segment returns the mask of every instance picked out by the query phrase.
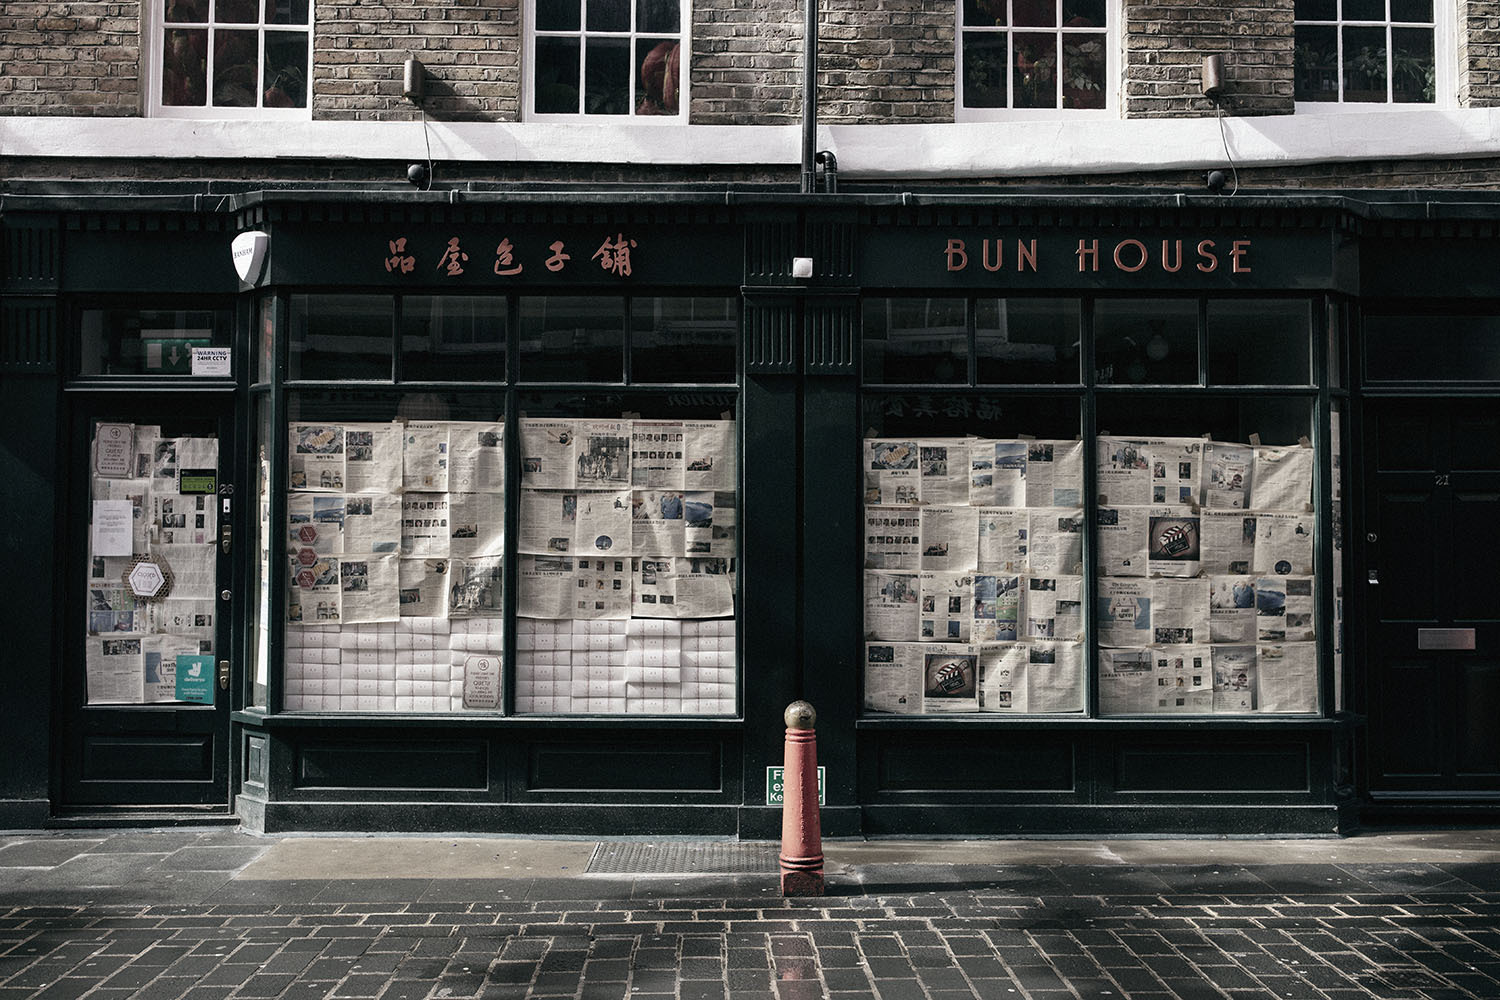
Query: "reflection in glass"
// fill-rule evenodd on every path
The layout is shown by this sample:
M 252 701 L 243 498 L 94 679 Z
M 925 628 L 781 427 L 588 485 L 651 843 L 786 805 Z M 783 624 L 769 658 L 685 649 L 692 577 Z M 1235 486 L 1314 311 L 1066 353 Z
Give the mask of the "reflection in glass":
M 274 364 L 274 331 L 275 297 L 268 295 L 260 297 L 257 306 L 257 321 L 259 333 L 255 381 L 264 384 L 271 380 Z
M 1390 0 L 1392 22 L 1427 23 L 1433 23 L 1433 5 L 1432 0 Z
M 677 33 L 680 29 L 680 9 L 678 0 L 637 0 L 636 15 L 637 19 L 635 29 L 640 32 L 661 33 Z
M 1323 25 L 1298 25 L 1295 29 L 1295 100 L 1306 102 L 1335 102 L 1339 100 L 1339 83 L 1336 27 Z
M 981 299 L 976 303 L 975 334 L 977 381 L 981 383 L 1075 383 L 1079 381 L 1080 305 L 1075 299 Z
M 964 299 L 892 298 L 870 298 L 863 303 L 863 343 L 865 379 L 877 383 L 923 383 L 964 384 L 969 381 L 968 360 L 968 341 Z
M 1013 35 L 1014 47 L 1014 108 L 1052 108 L 1057 106 L 1057 36 L 1053 34 L 1029 33 L 1017 33 Z
M 1432 103 L 1435 98 L 1435 64 L 1433 31 L 1428 29 L 1392 28 L 1392 35 L 1394 72 L 1392 81 L 1393 99 L 1395 103 Z
M 502 380 L 505 374 L 506 324 L 506 301 L 503 297 L 483 296 L 407 296 L 401 301 L 402 379 L 412 381 L 461 381 Z
M 1101 33 L 1070 33 L 1063 36 L 1063 60 L 1062 81 L 1063 107 L 1073 109 L 1103 109 L 1106 103 L 1107 37 Z
M 1309 303 L 1303 300 L 1209 300 L 1207 315 L 1210 384 L 1309 384 L 1311 380 L 1310 358 L 1311 313 Z
M 705 297 L 679 298 L 638 297 L 632 300 L 631 321 L 632 382 L 704 382 L 729 383 L 735 380 L 735 351 L 739 324 L 737 302 L 734 298 Z
M 1388 74 L 1386 44 L 1386 29 L 1382 27 L 1346 27 L 1343 30 L 1343 78 L 1345 102 L 1385 102 L 1388 98 Z
M 310 7 L 309 0 L 265 0 L 265 21 L 269 24 L 294 25 L 307 25 Z
M 1051 27 L 1056 25 L 1056 0 L 1012 0 L 1015 25 L 1019 27 Z
M 185 22 L 202 23 L 206 22 L 208 17 L 208 0 L 169 0 L 164 16 L 166 21 L 170 23 L 181 23 Z
M 627 39 L 605 38 L 589 38 L 586 43 L 584 95 L 584 112 L 588 114 L 628 114 L 630 110 L 629 95 L 630 75 L 630 43 Z
M 192 352 L 197 348 L 229 345 L 231 321 L 228 312 L 203 309 L 175 310 L 115 309 L 84 309 L 79 315 L 79 373 L 85 375 L 192 375 Z
M 536 29 L 542 31 L 577 31 L 580 27 L 580 0 L 535 0 Z
M 636 43 L 638 74 L 638 87 L 635 111 L 637 115 L 677 114 L 679 110 L 680 84 L 680 43 L 674 40 L 640 39 Z
M 289 379 L 387 379 L 391 378 L 392 331 L 395 302 L 388 296 L 302 294 L 290 296 L 289 306 Z
M 999 33 L 986 33 L 966 32 L 963 36 L 963 85 L 962 94 L 964 106 L 978 108 L 1003 108 L 1007 106 L 1008 55 L 1006 35 Z
M 1106 7 L 1105 0 L 1064 0 L 1062 8 L 1062 26 L 1067 27 L 1104 27 L 1106 23 Z
M 250 658 L 253 668 L 250 679 L 249 706 L 266 707 L 270 652 L 269 628 L 272 618 L 270 607 L 271 537 L 270 518 L 270 456 L 272 443 L 269 396 L 262 394 L 255 398 L 256 456 L 255 462 L 256 548 L 258 556 L 252 563 L 251 593 L 255 595 L 257 609 L 253 628 L 249 629 Z
M 624 318 L 623 300 L 615 297 L 551 296 L 546 297 L 530 296 L 520 298 L 518 320 L 520 375 L 525 381 L 620 382 L 623 378 Z
M 1298 20 L 1329 21 L 1336 20 L 1338 16 L 1337 0 L 1295 0 L 1295 6 L 1294 17 Z
M 1494 348 L 1500 341 L 1500 318 L 1480 315 L 1443 315 L 1439 316 L 1366 316 L 1364 328 L 1366 378 L 1372 382 L 1434 381 L 1446 382 L 1500 381 L 1500 352 Z
M 594 32 L 602 31 L 617 32 L 630 31 L 630 0 L 586 0 L 586 30 Z
M 207 84 L 207 31 L 203 29 L 183 30 L 167 30 L 164 35 L 162 71 L 162 104 L 168 106 L 202 107 L 206 102 Z
M 255 23 L 257 19 L 259 4 L 258 0 L 215 0 L 215 21 L 221 23 Z
M 1194 300 L 1126 300 L 1102 299 L 1095 303 L 1095 362 L 1099 384 L 1196 384 L 1198 380 L 1198 305 Z
M 265 56 L 264 79 L 266 83 L 262 107 L 298 108 L 307 106 L 306 74 L 308 37 L 304 32 L 268 32 L 265 36 Z
M 576 38 L 537 38 L 535 44 L 535 110 L 539 113 L 577 114 L 579 110 L 580 44 Z
M 1344 20 L 1383 20 L 1385 16 L 1385 0 L 1342 0 L 1342 15 Z
M 254 31 L 230 30 L 217 30 L 214 34 L 214 59 L 213 104 L 219 107 L 257 107 L 258 32 Z
M 1003 26 L 1007 24 L 1007 0 L 963 0 L 963 25 L 976 27 Z

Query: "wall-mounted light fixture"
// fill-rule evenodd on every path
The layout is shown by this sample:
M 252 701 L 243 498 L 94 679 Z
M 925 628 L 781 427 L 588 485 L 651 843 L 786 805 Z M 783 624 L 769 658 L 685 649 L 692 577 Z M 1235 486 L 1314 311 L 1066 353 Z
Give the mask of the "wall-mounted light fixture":
M 813 275 L 813 259 L 809 257 L 794 257 L 792 264 L 792 275 L 794 279 L 804 280 L 811 279 Z

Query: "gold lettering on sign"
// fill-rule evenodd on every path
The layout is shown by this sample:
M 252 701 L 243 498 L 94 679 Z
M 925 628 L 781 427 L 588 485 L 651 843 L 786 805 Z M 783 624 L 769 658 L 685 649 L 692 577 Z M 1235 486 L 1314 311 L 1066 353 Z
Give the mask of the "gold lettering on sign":
M 1148 256 L 1145 246 L 1141 241 L 1134 239 L 1127 239 L 1117 244 L 1114 249 L 1113 258 L 1115 266 L 1121 270 L 1131 273 L 1141 270 L 1145 265 Z M 1122 257 L 1122 251 L 1128 247 L 1133 247 L 1135 254 L 1135 263 L 1131 265 L 1127 264 Z
M 1086 271 L 1098 272 L 1098 240 L 1087 241 L 1080 239 L 1076 253 L 1078 260 L 1078 269 L 1080 273 Z M 1087 261 L 1089 267 L 1085 266 Z
M 1162 268 L 1169 273 L 1175 273 L 1180 270 L 1182 262 L 1182 243 L 1181 239 L 1173 241 L 1173 256 L 1169 263 L 1168 248 L 1169 241 L 1164 239 L 1162 243 Z
M 1200 272 L 1208 273 L 1218 269 L 1218 256 L 1212 252 L 1216 243 L 1212 240 L 1203 240 L 1198 243 L 1197 248 L 1198 255 L 1203 258 L 1196 266 Z
M 968 258 L 963 240 L 955 239 L 948 239 L 945 251 L 947 262 L 947 270 L 951 272 L 956 271 L 961 271 L 967 266 Z
M 1248 263 L 1241 267 L 1241 257 L 1247 255 L 1250 245 L 1250 240 L 1235 240 L 1231 245 L 1232 273 L 1250 273 L 1251 269 Z

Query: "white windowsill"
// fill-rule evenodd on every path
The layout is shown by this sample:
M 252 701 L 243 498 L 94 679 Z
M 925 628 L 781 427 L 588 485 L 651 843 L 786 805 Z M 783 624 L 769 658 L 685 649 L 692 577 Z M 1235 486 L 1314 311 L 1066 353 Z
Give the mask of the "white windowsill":
M 1087 120 L 917 125 L 826 125 L 819 128 L 818 148 L 835 152 L 842 177 L 863 179 L 1016 177 L 1096 174 L 1225 166 L 1218 120 L 1207 117 L 1187 119 Z M 426 158 L 421 122 L 232 121 L 0 116 L 0 155 L 15 157 L 297 160 L 313 159 L 414 161 Z M 441 162 L 544 164 L 595 163 L 686 166 L 798 166 L 801 137 L 800 126 L 749 126 L 505 123 L 430 123 L 432 158 Z M 1301 163 L 1500 155 L 1500 109 L 1426 109 L 1223 119 L 1230 149 L 1239 167 L 1295 165 Z

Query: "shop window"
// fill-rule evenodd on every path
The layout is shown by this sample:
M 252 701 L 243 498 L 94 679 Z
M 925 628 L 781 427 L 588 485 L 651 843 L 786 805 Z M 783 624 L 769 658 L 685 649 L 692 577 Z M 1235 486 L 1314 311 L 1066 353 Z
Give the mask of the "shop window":
M 521 379 L 531 382 L 587 382 L 618 383 L 624 379 L 625 314 L 623 301 L 620 297 L 552 296 L 530 296 L 519 299 L 518 326 Z
M 101 375 L 188 376 L 228 378 L 233 373 L 229 353 L 233 317 L 227 310 L 183 308 L 84 307 L 78 311 L 78 375 Z
M 685 121 L 687 104 L 683 92 L 688 78 L 683 66 L 688 50 L 686 5 L 680 0 L 527 0 L 527 116 L 534 119 L 578 116 L 628 118 L 650 121 Z
M 151 5 L 150 112 L 156 116 L 205 118 L 289 116 L 306 118 L 310 110 L 312 4 L 304 0 L 162 0 Z
M 1365 377 L 1370 382 L 1439 382 L 1443 383 L 1500 381 L 1500 354 L 1495 348 L 1500 341 L 1500 318 L 1492 315 L 1387 315 L 1366 315 L 1364 326 Z
M 1447 0 L 1375 0 L 1297 0 L 1295 7 L 1294 95 L 1299 105 L 1318 105 L 1317 109 L 1425 105 L 1440 103 L 1449 66 L 1448 43 L 1443 25 L 1456 16 Z
M 1305 385 L 1311 383 L 1311 305 L 1305 300 L 1209 300 L 1207 304 L 1208 382 L 1217 385 Z
M 969 334 L 965 299 L 919 298 L 871 298 L 864 301 L 862 312 L 864 372 L 866 381 L 877 383 L 906 383 L 969 384 Z
M 507 299 L 494 296 L 406 296 L 401 299 L 400 315 L 402 379 L 409 381 L 475 381 L 504 380 L 506 370 Z
M 1195 384 L 1199 382 L 1198 359 L 1199 304 L 1190 300 L 1106 300 L 1096 302 L 1094 311 L 1096 379 L 1101 384 Z
M 634 381 L 657 383 L 728 383 L 734 381 L 739 320 L 737 299 L 728 297 L 636 297 L 631 300 L 631 374 Z
M 958 40 L 957 63 L 959 120 L 1106 113 L 1114 107 L 1117 68 L 1113 33 L 1120 17 L 1116 0 L 963 0 L 958 5 Z
M 386 379 L 391 378 L 393 333 L 395 320 L 394 299 L 388 296 L 298 294 L 289 297 L 289 346 L 288 377 L 293 380 Z

